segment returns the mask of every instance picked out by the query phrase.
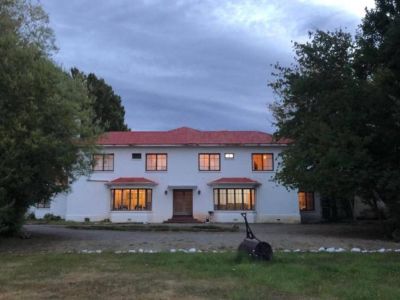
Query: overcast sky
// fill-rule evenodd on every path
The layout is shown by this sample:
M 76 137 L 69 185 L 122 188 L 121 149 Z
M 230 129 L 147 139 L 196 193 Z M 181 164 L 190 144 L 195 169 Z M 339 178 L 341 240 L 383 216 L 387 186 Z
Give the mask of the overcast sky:
M 95 0 L 41 0 L 50 17 L 51 26 L 55 31 L 59 50 L 54 59 L 67 70 L 74 66 L 87 73 L 92 72 L 106 80 L 121 97 L 126 111 L 126 121 L 131 130 L 165 130 L 183 126 L 207 130 L 228 129 L 273 131 L 273 120 L 267 105 L 273 101 L 274 95 L 267 85 L 273 68 L 269 65 L 279 62 L 285 66 L 292 62 L 293 56 L 291 41 L 305 41 L 308 30 L 344 28 L 354 33 L 364 14 L 364 7 L 373 7 L 373 0 L 253 0 L 202 0 Z

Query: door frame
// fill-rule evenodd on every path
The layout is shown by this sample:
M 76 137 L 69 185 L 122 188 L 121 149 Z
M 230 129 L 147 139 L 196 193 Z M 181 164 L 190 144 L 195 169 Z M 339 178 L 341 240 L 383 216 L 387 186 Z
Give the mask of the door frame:
M 173 189 L 172 209 L 172 213 L 173 217 L 181 217 L 185 216 L 185 217 L 189 216 L 192 217 L 193 215 L 193 189 Z M 190 192 L 191 194 L 191 210 L 190 214 L 184 215 L 175 214 L 175 198 L 176 192 Z

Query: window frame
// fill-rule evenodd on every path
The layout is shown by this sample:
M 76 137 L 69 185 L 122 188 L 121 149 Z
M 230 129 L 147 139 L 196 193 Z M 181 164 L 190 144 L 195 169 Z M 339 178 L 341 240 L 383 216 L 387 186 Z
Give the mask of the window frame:
M 153 207 L 153 189 L 149 188 L 135 187 L 137 188 L 113 188 L 110 190 L 111 198 L 111 212 L 151 212 Z M 128 190 L 129 192 L 129 204 L 128 209 L 115 209 L 115 191 L 117 190 L 121 191 L 121 199 L 120 201 L 122 205 L 124 202 L 124 191 Z M 139 201 L 139 197 L 140 191 L 144 191 L 144 199 L 145 207 L 149 206 L 146 204 L 151 203 L 149 208 L 143 209 L 132 209 L 132 191 L 136 191 L 136 206 L 138 206 Z M 149 201 L 148 197 L 149 197 L 150 194 L 150 202 Z
M 221 171 L 221 153 L 198 153 L 198 171 L 203 172 L 216 172 Z M 209 161 L 208 165 L 208 169 L 201 169 L 200 158 L 201 155 L 208 155 L 208 161 Z M 211 164 L 210 161 L 210 156 L 213 155 L 218 155 L 218 169 L 210 169 Z
M 146 171 L 155 172 L 164 172 L 168 171 L 168 153 L 146 153 L 146 158 L 145 167 Z M 151 155 L 156 155 L 156 160 L 155 169 L 149 169 L 148 166 L 148 156 Z M 161 155 L 165 155 L 165 160 L 166 162 L 165 169 L 158 169 L 158 156 Z
M 133 152 L 132 154 L 131 152 L 131 159 L 136 160 L 141 160 L 142 158 L 142 153 Z M 138 156 L 140 157 L 134 157 L 134 155 Z
M 251 158 L 251 163 L 252 171 L 257 172 L 269 172 L 274 171 L 274 153 L 266 152 L 262 152 L 264 153 L 252 153 Z M 257 155 L 261 155 L 261 156 L 265 155 L 269 155 L 271 156 L 271 160 L 272 164 L 271 165 L 271 169 L 264 169 L 264 163 L 262 166 L 262 170 L 256 170 L 254 167 L 254 156 L 256 156 Z M 263 162 L 263 159 L 260 160 Z
M 255 211 L 256 199 L 256 189 L 251 187 L 239 187 L 241 188 L 235 187 L 231 187 L 225 188 L 214 188 L 213 191 L 213 203 L 214 211 Z M 221 189 L 225 191 L 225 207 L 227 207 L 228 203 L 228 197 L 229 193 L 228 192 L 229 190 L 233 190 L 234 204 L 234 209 L 221 209 L 220 206 L 220 198 L 221 192 L 220 194 Z M 248 209 L 244 208 L 244 198 L 245 200 L 244 194 L 244 190 L 248 190 L 250 191 L 249 196 L 250 208 Z M 238 203 L 237 203 L 236 199 L 237 195 L 237 190 L 241 190 L 241 203 Z M 217 195 L 217 203 L 216 205 L 215 197 Z M 237 207 L 238 204 L 242 207 Z
M 51 207 L 51 201 L 49 200 L 42 200 L 36 203 L 35 204 L 35 208 L 40 209 L 50 209 Z
M 93 161 L 95 160 L 94 156 L 102 156 L 102 169 L 95 169 L 95 164 L 93 164 L 92 171 L 96 172 L 113 171 L 114 171 L 115 156 L 114 153 L 94 153 L 92 157 Z M 104 161 L 105 156 L 109 156 L 110 154 L 112 157 L 112 169 L 104 169 L 104 165 L 105 159 Z
M 311 212 L 315 211 L 315 193 L 311 191 L 312 192 L 307 191 L 303 191 L 301 190 L 297 192 L 298 196 L 299 210 L 302 212 Z M 304 193 L 305 197 L 304 199 L 305 201 L 305 208 L 303 209 L 300 208 L 300 202 L 299 195 L 300 193 Z M 309 208 L 308 206 L 307 195 L 312 195 L 312 208 Z

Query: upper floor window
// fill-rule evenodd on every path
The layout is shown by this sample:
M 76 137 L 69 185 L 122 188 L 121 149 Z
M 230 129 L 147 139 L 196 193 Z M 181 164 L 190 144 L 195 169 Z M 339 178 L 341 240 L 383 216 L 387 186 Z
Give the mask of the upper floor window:
M 141 159 L 142 158 L 142 154 L 140 153 L 132 153 L 132 159 Z
M 93 165 L 93 170 L 96 171 L 113 171 L 114 169 L 114 154 L 94 154 L 93 157 L 94 164 Z
M 155 153 L 153 154 L 146 154 L 146 170 L 149 171 L 167 171 L 167 154 Z
M 234 159 L 234 153 L 225 153 L 224 155 L 225 159 Z
M 273 165 L 273 154 L 271 153 L 255 153 L 257 154 L 252 154 L 252 170 L 255 171 L 273 171 L 274 166 Z
M 199 155 L 199 170 L 202 171 L 220 171 L 220 154 L 218 153 L 202 153 L 200 154 Z
M 312 192 L 307 192 L 301 191 L 299 192 L 298 193 L 298 198 L 300 211 L 314 211 L 315 209 L 314 193 Z
M 48 200 L 40 200 L 40 201 L 36 203 L 36 208 L 50 208 L 50 201 Z

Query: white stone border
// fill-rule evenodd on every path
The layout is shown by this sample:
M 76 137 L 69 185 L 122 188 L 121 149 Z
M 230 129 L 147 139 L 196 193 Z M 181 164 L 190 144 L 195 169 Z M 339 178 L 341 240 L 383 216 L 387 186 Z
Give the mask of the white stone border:
M 279 251 L 287 253 L 296 252 L 307 252 L 316 253 L 320 252 L 333 253 L 341 253 L 345 252 L 358 253 L 389 253 L 391 252 L 400 253 L 400 249 L 389 249 L 381 248 L 376 250 L 372 249 L 368 250 L 369 249 L 363 249 L 355 247 L 349 249 L 345 249 L 340 247 L 339 248 L 331 247 L 321 247 L 318 249 L 305 250 L 297 249 L 293 250 L 287 249 L 281 250 Z
M 67 251 L 66 253 L 92 254 L 110 253 L 119 254 L 149 253 L 175 253 L 179 252 L 184 253 L 217 253 L 236 252 L 236 250 L 226 251 L 228 250 L 203 250 L 194 248 L 184 249 L 176 249 L 172 248 L 169 250 L 160 251 L 162 250 L 145 249 L 139 248 L 140 249 L 120 250 L 113 251 L 103 250 L 87 250 L 87 249 L 75 251 Z M 349 249 L 330 247 L 321 247 L 318 249 L 313 249 L 309 250 L 303 249 L 293 249 L 295 250 L 288 249 L 278 250 L 274 250 L 275 252 L 292 253 L 400 253 L 400 249 L 389 249 L 381 248 L 376 250 L 372 249 L 370 250 L 358 248 L 356 247 Z

